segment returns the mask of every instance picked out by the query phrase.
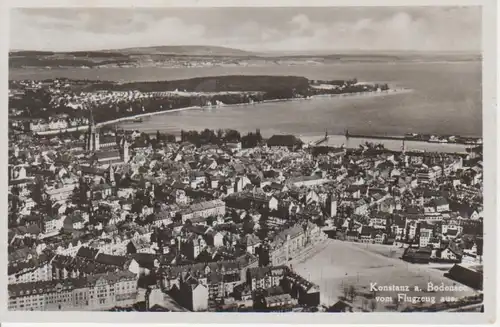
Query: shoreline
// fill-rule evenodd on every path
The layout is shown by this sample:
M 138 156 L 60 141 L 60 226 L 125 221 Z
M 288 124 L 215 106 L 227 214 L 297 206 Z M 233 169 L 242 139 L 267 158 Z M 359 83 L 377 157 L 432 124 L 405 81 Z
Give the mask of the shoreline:
M 257 105 L 267 103 L 310 100 L 321 98 L 357 98 L 381 96 L 408 93 L 413 92 L 413 89 L 403 88 L 396 88 L 383 91 L 373 91 L 337 94 L 329 94 L 315 95 L 305 98 L 299 98 L 277 99 L 265 100 L 257 102 L 249 103 L 226 104 L 209 106 L 193 106 L 174 109 L 163 110 L 159 111 L 118 118 L 113 120 L 102 122 L 95 125 L 98 127 L 129 121 L 138 118 L 146 117 L 174 112 L 180 112 L 188 110 L 218 108 L 230 106 L 246 106 Z
M 196 109 L 202 109 L 206 107 L 198 106 L 191 106 L 189 107 L 185 107 L 181 108 L 164 110 L 153 112 L 124 117 L 108 121 L 102 122 L 96 124 L 96 127 L 100 127 L 108 125 L 110 125 L 139 118 L 153 116 L 160 114 L 163 114 L 173 112 L 177 112 Z
M 51 67 L 27 66 L 13 67 L 9 69 L 9 80 L 23 80 L 24 75 L 28 75 L 34 72 L 79 70 L 83 71 L 100 70 L 133 69 L 150 69 L 154 68 L 167 70 L 188 69 L 205 69 L 228 68 L 246 68 L 276 66 L 292 67 L 299 66 L 329 66 L 371 64 L 393 65 L 402 64 L 458 64 L 481 63 L 481 59 L 464 59 L 462 60 L 411 60 L 389 61 L 343 61 L 321 62 L 316 61 L 315 63 L 306 62 L 294 64 L 267 62 L 253 64 L 241 65 L 228 64 L 204 66 L 184 66 L 180 65 L 176 66 L 148 65 L 114 66 L 96 66 L 92 67 L 72 66 L 55 66 Z M 11 74 L 17 74 L 17 76 L 11 76 Z

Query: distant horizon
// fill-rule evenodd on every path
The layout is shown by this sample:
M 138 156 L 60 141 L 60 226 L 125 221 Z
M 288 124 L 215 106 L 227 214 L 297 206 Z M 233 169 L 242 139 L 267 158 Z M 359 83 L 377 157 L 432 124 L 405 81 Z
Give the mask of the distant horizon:
M 201 44 L 186 44 L 182 45 L 161 45 L 139 46 L 131 46 L 116 48 L 92 48 L 84 50 L 43 50 L 26 48 L 22 49 L 9 49 L 9 52 L 46 52 L 61 53 L 94 52 L 107 52 L 120 51 L 134 49 L 142 49 L 166 47 L 178 48 L 187 47 L 198 47 L 215 48 L 248 52 L 249 55 L 312 55 L 310 56 L 319 55 L 350 54 L 355 54 L 359 53 L 368 54 L 451 54 L 449 55 L 459 54 L 482 55 L 482 51 L 470 50 L 403 50 L 379 49 L 375 50 L 355 49 L 330 50 L 326 49 L 310 50 L 268 50 L 254 51 L 241 48 L 226 46 L 220 46 Z
M 50 51 L 57 52 L 96 51 L 157 46 L 159 44 L 174 46 L 186 46 L 186 43 L 225 47 L 257 53 L 296 52 L 340 52 L 354 51 L 373 52 L 403 51 L 434 52 L 471 52 L 480 53 L 482 49 L 482 19 L 480 6 L 413 6 L 381 7 L 218 7 L 196 8 L 22 8 L 10 9 L 10 49 L 33 49 L 23 51 Z

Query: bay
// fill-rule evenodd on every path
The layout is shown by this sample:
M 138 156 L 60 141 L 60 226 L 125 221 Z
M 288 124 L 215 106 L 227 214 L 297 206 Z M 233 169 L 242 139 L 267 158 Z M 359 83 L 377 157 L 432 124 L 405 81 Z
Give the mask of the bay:
M 168 80 L 207 76 L 230 75 L 295 75 L 315 79 L 345 79 L 356 78 L 361 81 L 374 82 L 386 82 L 395 87 L 410 88 L 413 92 L 373 97 L 353 97 L 317 98 L 310 100 L 277 102 L 239 106 L 228 106 L 181 111 L 152 116 L 144 119 L 142 123 L 122 123 L 122 128 L 151 132 L 158 130 L 178 134 L 181 130 L 231 128 L 244 132 L 259 129 L 265 135 L 280 133 L 291 133 L 304 136 L 320 135 L 327 131 L 331 134 L 341 134 L 347 129 L 352 133 L 375 135 L 402 135 L 406 133 L 422 133 L 448 135 L 482 136 L 482 105 L 481 62 L 443 62 L 377 63 L 345 63 L 322 65 L 302 65 L 290 66 L 276 65 L 243 67 L 171 68 L 117 68 L 32 70 L 30 75 L 24 70 L 11 70 L 10 77 L 14 79 L 26 78 L 37 79 L 64 77 L 79 79 L 95 79 L 121 81 L 141 81 Z

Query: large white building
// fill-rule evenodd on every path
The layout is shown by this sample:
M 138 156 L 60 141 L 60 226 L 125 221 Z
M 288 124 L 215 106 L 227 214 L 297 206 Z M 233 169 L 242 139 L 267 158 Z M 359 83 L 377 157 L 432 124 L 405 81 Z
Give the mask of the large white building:
M 84 278 L 46 281 L 12 284 L 8 286 L 8 292 L 9 296 L 8 305 L 8 310 L 21 311 L 61 311 L 108 310 L 117 306 L 126 306 L 135 303 L 137 295 L 137 277 L 133 272 L 126 271 L 109 274 L 101 274 L 88 276 Z
M 181 212 L 181 216 L 183 224 L 187 219 L 192 219 L 196 217 L 204 217 L 224 215 L 226 211 L 225 203 L 221 200 L 213 200 L 211 201 L 207 201 L 193 204 L 187 209 Z

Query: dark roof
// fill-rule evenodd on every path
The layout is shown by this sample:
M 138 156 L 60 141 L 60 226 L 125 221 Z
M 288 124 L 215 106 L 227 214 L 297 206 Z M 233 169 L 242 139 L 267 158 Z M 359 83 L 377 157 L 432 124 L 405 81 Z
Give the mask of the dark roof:
M 55 255 L 52 261 L 51 260 L 51 265 L 56 268 L 62 269 L 64 268 L 65 269 L 69 268 L 73 261 L 73 259 L 71 256 L 59 255 Z
M 18 273 L 24 270 L 28 270 L 28 271 L 37 267 L 43 266 L 45 264 L 49 262 L 53 255 L 51 254 L 48 255 L 44 253 L 43 253 L 37 257 L 35 257 L 28 261 L 22 262 L 17 262 L 9 263 L 8 268 L 8 273 L 9 275 Z
M 104 175 L 106 172 L 106 170 L 92 167 L 85 166 L 81 166 L 80 169 L 81 170 L 83 174 Z
M 120 154 L 118 150 L 112 150 L 108 151 L 104 151 L 96 152 L 96 157 L 99 159 L 105 159 L 117 157 L 120 157 Z
M 478 289 L 482 289 L 483 285 L 483 274 L 481 266 L 477 267 L 466 267 L 459 264 L 455 264 L 449 271 L 446 276 L 470 287 Z
M 95 260 L 98 264 L 99 263 L 107 265 L 111 265 L 121 267 L 122 267 L 130 260 L 126 257 L 122 256 L 110 255 L 102 253 L 98 254 Z
M 266 290 L 267 296 L 271 296 L 284 294 L 285 293 L 282 287 L 280 286 L 274 286 L 267 289 Z
M 344 311 L 349 308 L 349 309 L 353 307 L 351 304 L 341 300 L 338 300 L 334 305 L 330 307 L 328 311 L 331 312 L 340 312 Z
M 431 204 L 435 206 L 440 206 L 449 204 L 448 203 L 448 201 L 442 197 L 441 197 L 431 200 Z
M 288 267 L 284 266 L 275 266 L 273 267 L 258 267 L 250 268 L 248 271 L 251 279 L 252 278 L 261 279 L 270 274 L 273 274 L 273 272 L 277 272 L 282 271 L 284 275 L 288 271 Z
M 432 249 L 426 247 L 416 248 L 412 248 L 410 247 L 405 250 L 404 257 L 411 256 L 415 257 L 418 256 L 430 257 L 431 253 L 432 253 Z
M 90 259 L 94 259 L 97 255 L 99 251 L 98 249 L 88 248 L 90 247 L 83 247 L 82 245 L 78 251 L 76 255 L 76 256 Z
M 201 225 L 186 225 L 182 228 L 184 232 L 185 231 L 200 235 L 204 235 L 208 229 L 209 227 Z
M 159 260 L 159 256 L 155 254 L 143 253 L 136 253 L 131 255 L 134 260 L 138 263 L 140 267 L 145 268 L 151 269 L 154 267 L 154 263 L 155 259 Z
M 361 230 L 360 236 L 361 235 L 365 236 L 372 235 L 372 233 L 376 230 L 370 226 L 363 226 Z

